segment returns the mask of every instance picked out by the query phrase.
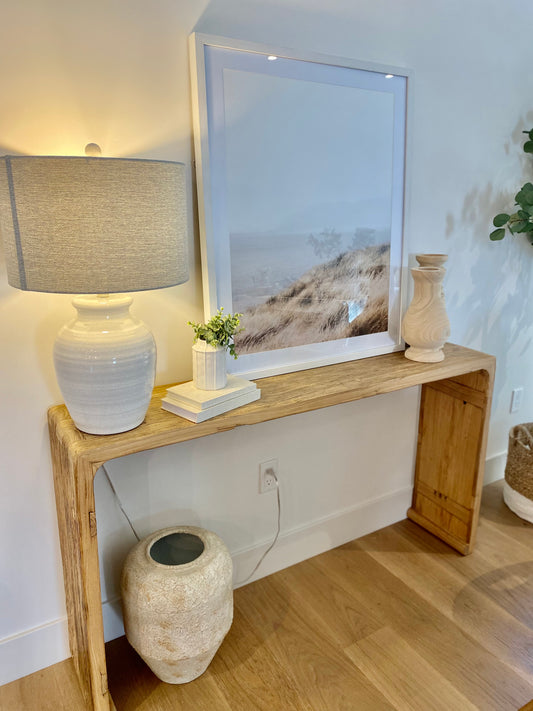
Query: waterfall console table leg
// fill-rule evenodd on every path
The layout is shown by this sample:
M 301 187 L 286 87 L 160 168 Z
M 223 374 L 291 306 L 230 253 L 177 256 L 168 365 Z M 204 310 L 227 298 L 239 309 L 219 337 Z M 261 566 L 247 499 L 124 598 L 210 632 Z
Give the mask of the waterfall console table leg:
M 53 422 L 49 422 L 52 458 L 60 541 L 62 554 L 68 621 L 70 647 L 79 682 L 88 707 L 92 711 L 110 711 L 114 708 L 108 689 L 103 630 L 93 482 L 97 466 L 74 456 L 56 434 Z
M 493 369 L 474 372 L 422 385 L 414 492 L 412 506 L 408 512 L 408 517 L 462 553 L 467 555 L 473 548 L 478 520 L 483 481 L 486 446 L 494 373 Z

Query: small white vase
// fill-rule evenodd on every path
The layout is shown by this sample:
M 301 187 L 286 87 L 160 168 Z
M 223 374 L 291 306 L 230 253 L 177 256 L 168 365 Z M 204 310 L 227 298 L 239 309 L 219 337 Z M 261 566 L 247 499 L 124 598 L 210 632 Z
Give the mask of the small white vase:
M 414 280 L 414 297 L 402 321 L 402 336 L 409 346 L 405 352 L 405 356 L 409 359 L 422 362 L 438 362 L 444 359 L 442 347 L 449 337 L 450 333 L 450 325 L 446 311 L 442 288 L 442 280 L 446 271 L 441 267 L 426 266 L 410 269 Z
M 192 347 L 193 363 L 193 382 L 196 388 L 204 390 L 217 390 L 225 387 L 227 383 L 226 348 L 219 346 L 213 346 L 202 340 L 197 340 Z
M 129 642 L 160 680 L 174 684 L 187 683 L 202 674 L 207 668 L 231 626 L 233 617 L 232 559 L 223 541 L 212 532 L 194 526 L 179 526 L 161 530 L 148 536 L 135 545 L 126 558 L 122 574 L 121 585 L 125 632 Z

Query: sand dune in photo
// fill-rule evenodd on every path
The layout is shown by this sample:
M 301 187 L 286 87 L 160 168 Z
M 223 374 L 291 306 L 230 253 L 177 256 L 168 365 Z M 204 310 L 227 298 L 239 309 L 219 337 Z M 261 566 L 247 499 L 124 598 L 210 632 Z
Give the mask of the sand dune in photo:
M 381 245 L 344 253 L 330 261 L 312 268 L 299 279 L 259 306 L 244 311 L 242 321 L 245 330 L 235 338 L 237 352 L 243 354 L 333 340 L 386 331 L 388 322 L 389 270 L 390 245 Z

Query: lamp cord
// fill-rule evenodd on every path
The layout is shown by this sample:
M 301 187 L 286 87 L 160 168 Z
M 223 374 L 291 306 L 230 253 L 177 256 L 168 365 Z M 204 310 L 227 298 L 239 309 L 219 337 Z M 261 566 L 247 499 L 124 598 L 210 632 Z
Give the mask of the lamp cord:
M 279 481 L 274 471 L 271 474 L 275 481 L 276 486 L 277 508 L 277 528 L 275 536 L 272 542 L 267 549 L 262 555 L 250 574 L 242 580 L 235 583 L 236 587 L 243 585 L 251 579 L 277 542 L 280 534 L 281 526 L 281 503 Z M 106 477 L 115 499 L 121 511 L 128 523 L 137 541 L 141 540 L 134 527 L 133 524 L 123 506 L 120 498 L 106 468 L 105 464 L 102 464 L 101 467 Z
M 111 480 L 107 470 L 103 463 L 101 466 L 113 493 L 115 499 L 122 512 L 138 542 L 141 540 L 134 527 L 124 508 L 116 490 Z

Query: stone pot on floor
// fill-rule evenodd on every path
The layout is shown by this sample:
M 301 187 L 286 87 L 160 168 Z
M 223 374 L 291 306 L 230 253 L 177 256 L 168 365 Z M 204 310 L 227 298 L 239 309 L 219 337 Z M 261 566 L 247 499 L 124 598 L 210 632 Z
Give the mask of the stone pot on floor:
M 233 617 L 232 560 L 224 543 L 216 534 L 198 527 L 180 526 L 161 530 L 141 540 L 129 553 L 124 565 L 121 582 L 125 632 L 128 640 L 158 678 L 165 682 L 176 684 L 190 682 L 205 671 L 230 628 Z

